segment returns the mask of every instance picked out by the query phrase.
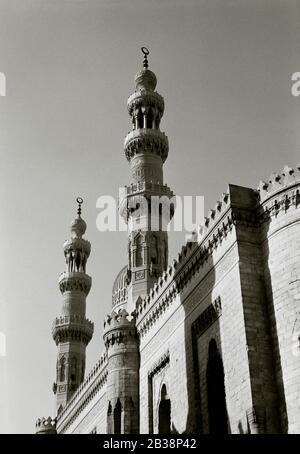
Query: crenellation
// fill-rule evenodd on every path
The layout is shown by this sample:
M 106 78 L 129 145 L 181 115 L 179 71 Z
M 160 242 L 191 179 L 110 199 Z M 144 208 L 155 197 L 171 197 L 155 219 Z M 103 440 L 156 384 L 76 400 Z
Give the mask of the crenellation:
M 294 169 L 286 165 L 280 173 L 276 173 L 274 172 L 271 174 L 268 182 L 260 181 L 258 189 L 260 196 L 261 203 L 263 202 L 276 193 L 280 193 L 281 191 L 286 189 L 290 186 L 300 183 L 300 164 Z
M 50 416 L 47 418 L 38 418 L 36 422 L 36 434 L 57 434 L 56 429 L 57 419 L 55 418 L 51 418 Z

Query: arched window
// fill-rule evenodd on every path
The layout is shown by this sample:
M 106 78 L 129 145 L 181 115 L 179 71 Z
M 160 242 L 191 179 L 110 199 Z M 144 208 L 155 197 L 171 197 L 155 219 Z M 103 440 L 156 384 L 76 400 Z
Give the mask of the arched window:
M 164 383 L 161 390 L 161 398 L 159 406 L 159 425 L 158 430 L 159 434 L 170 434 L 171 432 L 171 403 L 167 393 L 166 385 Z
M 207 371 L 207 388 L 208 406 L 209 426 L 211 434 L 228 434 L 226 401 L 224 381 L 224 375 L 223 364 L 215 339 L 212 339 L 209 344 Z
M 80 252 L 78 251 L 77 250 L 75 262 L 76 266 L 76 271 L 79 271 L 80 269 L 81 258 L 80 257 Z
M 143 265 L 143 257 L 142 252 L 143 254 L 142 247 L 142 239 L 141 235 L 138 235 L 136 238 L 135 242 L 136 250 L 136 255 L 135 266 L 138 267 Z
M 140 109 L 137 116 L 137 127 L 140 128 L 138 129 L 143 128 L 143 115 Z
M 150 241 L 150 260 L 152 264 L 156 265 L 158 262 L 158 252 L 157 239 L 155 235 L 152 235 Z
M 61 356 L 60 363 L 60 382 L 66 381 L 65 380 L 65 373 L 66 361 L 64 355 L 62 358 Z
M 121 434 L 121 418 L 122 408 L 120 400 L 118 398 L 114 411 L 114 434 Z
M 72 357 L 71 362 L 71 372 L 70 374 L 71 382 L 75 382 L 76 381 L 77 369 L 77 359 L 74 355 L 74 357 Z
M 134 403 L 132 397 L 130 397 L 129 404 L 129 408 L 130 426 L 130 433 L 135 433 L 134 430 L 134 420 L 135 408 Z
M 153 123 L 153 113 L 151 108 L 150 107 L 147 115 L 146 124 L 147 128 L 152 129 Z

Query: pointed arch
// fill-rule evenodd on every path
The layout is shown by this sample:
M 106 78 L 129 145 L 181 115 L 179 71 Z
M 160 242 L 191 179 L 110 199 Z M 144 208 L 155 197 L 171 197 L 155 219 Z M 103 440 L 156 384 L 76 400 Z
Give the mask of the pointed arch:
M 206 376 L 207 382 L 208 413 L 209 419 L 210 434 L 228 434 L 226 399 L 224 380 L 224 372 L 222 359 L 215 340 L 214 338 L 210 340 L 208 351 L 208 359 Z
M 121 434 L 121 421 L 122 407 L 119 397 L 116 404 L 116 405 L 114 409 L 114 416 L 114 434 Z
M 153 115 L 153 111 L 151 107 L 150 107 L 148 112 L 147 115 L 146 122 L 146 126 L 148 129 L 152 129 L 153 125 L 154 116 Z
M 73 383 L 76 381 L 77 371 L 77 359 L 74 355 L 71 359 L 71 363 L 70 378 Z
M 113 432 L 112 412 L 112 408 L 111 401 L 108 402 L 107 417 L 107 434 L 112 434 Z
M 165 384 L 163 384 L 161 390 L 159 409 L 159 419 L 158 430 L 159 434 L 164 434 L 166 435 L 171 433 L 171 402 L 167 392 L 167 389 Z
M 157 236 L 156 238 L 155 234 L 152 234 L 150 238 L 150 262 L 155 265 L 159 264 L 158 263 L 158 245 Z
M 135 266 L 138 267 L 143 265 L 143 248 L 144 238 L 141 233 L 138 233 L 135 238 L 134 240 L 135 250 Z
M 143 121 L 143 114 L 141 110 L 139 109 L 137 116 L 137 128 L 139 129 L 143 128 L 144 124 L 143 126 L 144 119 Z
M 60 382 L 64 382 L 66 377 L 65 378 L 66 362 L 65 356 L 63 356 L 60 358 L 59 365 L 59 380 Z

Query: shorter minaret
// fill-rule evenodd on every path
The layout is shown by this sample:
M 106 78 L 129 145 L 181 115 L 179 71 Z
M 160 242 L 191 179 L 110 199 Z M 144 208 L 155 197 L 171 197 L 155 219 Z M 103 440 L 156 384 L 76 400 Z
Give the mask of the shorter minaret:
M 136 328 L 136 322 L 134 317 L 130 316 L 125 309 L 120 309 L 118 312 L 112 311 L 111 315 L 107 316 L 104 323 L 104 341 L 108 358 L 107 369 L 108 373 L 107 380 L 106 396 L 107 400 L 107 434 L 139 434 L 139 341 Z
M 86 230 L 86 223 L 81 217 L 81 205 L 83 201 L 81 198 L 77 198 L 78 206 L 77 216 L 71 225 L 71 238 L 64 243 L 64 252 L 66 260 L 66 271 L 59 277 L 59 287 L 63 298 L 62 315 L 54 321 L 52 330 L 53 338 L 58 348 L 58 352 L 56 374 L 56 383 L 54 383 L 53 390 L 56 395 L 57 411 L 59 413 L 70 399 L 84 378 L 85 369 L 86 347 L 92 337 L 94 327 L 92 322 L 86 318 L 86 299 L 91 287 L 91 277 L 86 274 L 86 265 L 90 252 L 91 247 L 89 242 L 82 237 Z
M 53 418 L 49 417 L 47 419 L 43 417 L 43 418 L 40 419 L 40 417 L 36 422 L 36 434 L 57 434 L 56 426 L 57 422 L 56 418 L 52 419 Z

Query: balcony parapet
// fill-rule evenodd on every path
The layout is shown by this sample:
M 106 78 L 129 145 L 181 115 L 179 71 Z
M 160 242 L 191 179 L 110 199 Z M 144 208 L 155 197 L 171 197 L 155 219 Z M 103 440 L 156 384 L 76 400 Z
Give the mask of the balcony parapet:
M 133 130 L 127 134 L 124 143 L 124 147 L 126 158 L 130 161 L 136 154 L 149 152 L 154 153 L 160 156 L 163 162 L 167 159 L 169 146 L 168 143 L 168 138 L 163 132 L 158 129 L 144 128 Z

